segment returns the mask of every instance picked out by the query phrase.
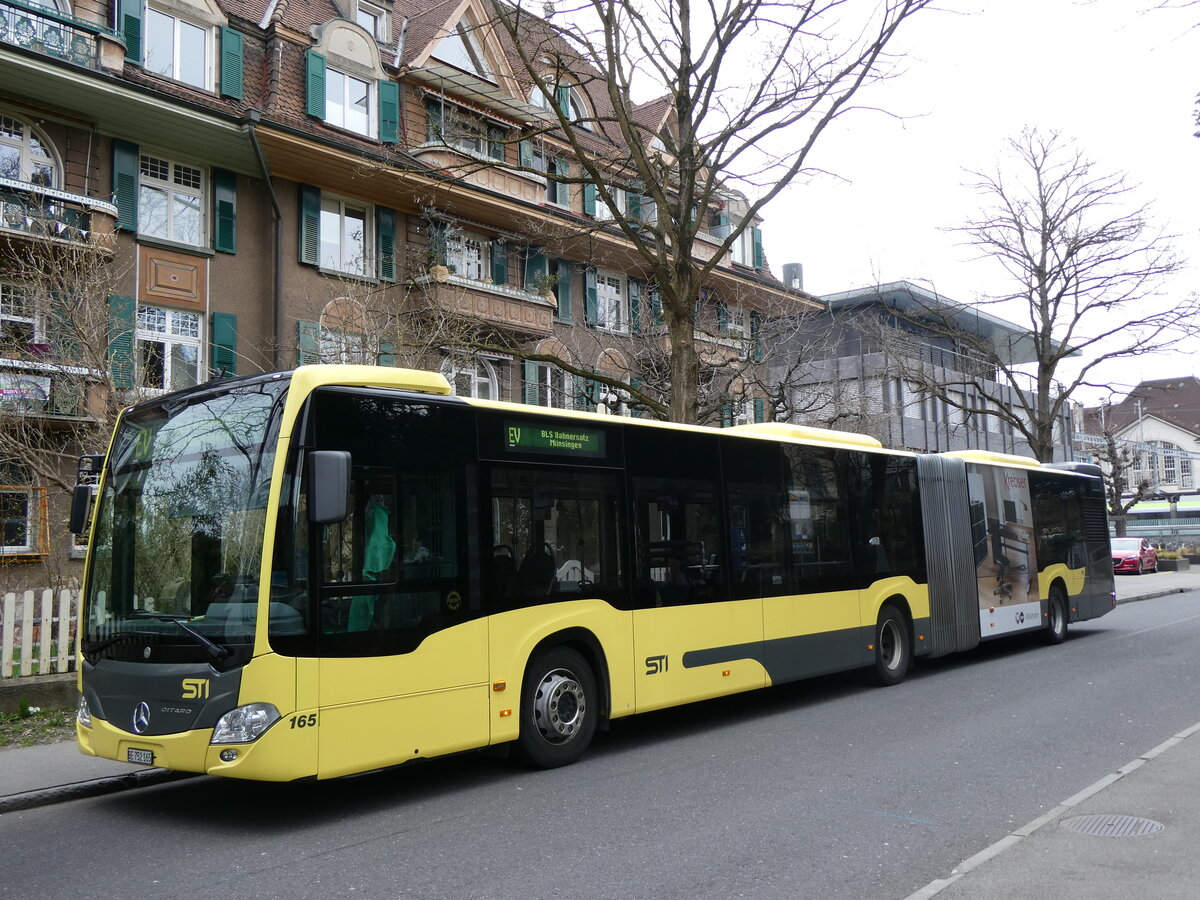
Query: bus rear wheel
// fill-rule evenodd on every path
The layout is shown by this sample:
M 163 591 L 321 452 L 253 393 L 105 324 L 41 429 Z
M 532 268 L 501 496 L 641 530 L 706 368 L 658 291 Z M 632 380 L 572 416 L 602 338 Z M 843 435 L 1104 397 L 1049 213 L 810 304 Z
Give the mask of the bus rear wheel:
M 540 653 L 529 666 L 522 689 L 520 733 L 516 747 L 518 756 L 536 768 L 552 768 L 573 763 L 587 750 L 595 731 L 598 713 L 598 695 L 595 676 L 586 660 L 576 651 L 568 647 L 555 647 Z
M 895 685 L 904 680 L 911 662 L 912 652 L 911 636 L 906 619 L 894 606 L 889 605 L 882 607 L 875 631 L 875 657 L 874 666 L 876 677 L 883 686 Z
M 1061 587 L 1056 584 L 1051 589 L 1048 603 L 1047 626 L 1045 634 L 1045 639 L 1048 644 L 1055 645 L 1063 642 L 1067 632 L 1067 605 L 1064 593 Z

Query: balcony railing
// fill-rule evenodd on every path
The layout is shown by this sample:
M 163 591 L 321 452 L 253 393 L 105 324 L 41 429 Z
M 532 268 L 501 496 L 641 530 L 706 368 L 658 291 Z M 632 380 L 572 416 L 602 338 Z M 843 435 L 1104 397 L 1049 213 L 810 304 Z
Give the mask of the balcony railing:
M 0 358 L 0 417 L 9 414 L 77 419 L 88 418 L 91 414 L 89 407 L 95 402 L 93 386 L 99 382 L 99 374 L 83 367 L 20 359 Z M 30 345 L 30 347 L 39 349 L 45 345 Z
M 115 224 L 118 212 L 114 204 L 85 196 L 6 178 L 0 178 L 0 229 L 25 233 L 35 237 L 105 246 L 115 231 Z
M 0 42 L 17 46 L 77 65 L 95 69 L 100 69 L 99 36 L 111 36 L 120 40 L 110 29 L 55 10 L 14 0 L 0 0 Z

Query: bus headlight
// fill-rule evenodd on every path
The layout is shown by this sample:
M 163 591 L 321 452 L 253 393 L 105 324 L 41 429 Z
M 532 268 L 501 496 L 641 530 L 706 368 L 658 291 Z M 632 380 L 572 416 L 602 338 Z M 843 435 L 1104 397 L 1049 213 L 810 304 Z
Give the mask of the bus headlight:
M 92 728 L 92 720 L 89 705 L 85 695 L 80 694 L 77 706 L 77 720 L 80 725 L 88 728 Z
M 235 709 L 222 716 L 215 726 L 210 743 L 216 744 L 253 742 L 281 717 L 275 705 L 268 703 L 252 703 Z

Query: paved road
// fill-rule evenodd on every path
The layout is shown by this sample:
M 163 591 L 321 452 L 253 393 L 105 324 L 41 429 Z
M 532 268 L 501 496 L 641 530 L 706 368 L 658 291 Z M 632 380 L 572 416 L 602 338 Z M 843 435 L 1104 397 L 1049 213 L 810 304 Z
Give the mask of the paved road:
M 903 897 L 1200 717 L 1194 685 L 1200 672 L 1200 591 L 1121 606 L 1102 620 L 1076 627 L 1061 648 L 1018 641 L 923 665 L 904 686 L 877 690 L 856 676 L 841 676 L 620 722 L 578 766 L 546 773 L 523 772 L 502 761 L 470 756 L 332 784 L 277 786 L 198 779 L 0 817 L 5 872 L 0 896 L 229 897 L 411 896 L 416 897 Z

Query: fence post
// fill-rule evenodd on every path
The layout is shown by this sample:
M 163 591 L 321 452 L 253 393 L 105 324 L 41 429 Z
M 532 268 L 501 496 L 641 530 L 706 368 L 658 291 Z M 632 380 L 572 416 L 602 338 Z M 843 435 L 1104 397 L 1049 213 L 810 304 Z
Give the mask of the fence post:
M 72 595 L 69 590 L 64 589 L 59 592 L 58 613 L 56 671 L 60 673 L 68 672 L 69 660 L 73 659 L 74 651 L 71 626 L 73 621 L 71 599 Z
M 22 593 L 22 634 L 20 646 L 21 653 L 20 668 L 21 677 L 32 675 L 32 641 L 34 602 L 34 591 L 27 590 Z
M 54 627 L 53 626 L 53 592 L 48 587 L 41 592 L 39 639 L 39 657 L 37 665 L 37 674 L 49 674 L 52 670 L 52 663 L 51 650 Z
M 3 615 L 0 619 L 0 678 L 7 678 L 12 676 L 13 648 L 15 637 L 15 594 L 11 592 L 6 592 L 3 599 Z

